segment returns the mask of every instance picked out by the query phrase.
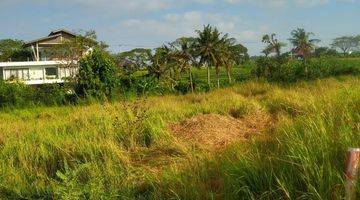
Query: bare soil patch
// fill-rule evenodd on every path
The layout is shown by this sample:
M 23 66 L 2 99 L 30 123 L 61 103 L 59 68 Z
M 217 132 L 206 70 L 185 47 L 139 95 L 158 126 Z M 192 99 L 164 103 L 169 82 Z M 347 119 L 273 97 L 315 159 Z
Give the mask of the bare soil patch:
M 266 130 L 271 126 L 272 120 L 270 116 L 265 113 L 256 113 L 238 119 L 230 116 L 226 116 L 215 114 L 203 114 L 195 116 L 178 123 L 173 123 L 168 125 L 168 131 L 181 141 L 192 144 L 201 149 L 208 150 L 218 149 L 236 141 L 246 140 L 255 134 L 264 132 Z

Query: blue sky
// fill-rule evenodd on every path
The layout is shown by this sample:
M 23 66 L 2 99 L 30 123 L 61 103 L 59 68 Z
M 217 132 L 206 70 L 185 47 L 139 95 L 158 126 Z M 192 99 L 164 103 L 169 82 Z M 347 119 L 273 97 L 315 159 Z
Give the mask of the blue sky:
M 325 46 L 329 44 L 333 38 L 344 35 L 354 35 L 360 34 L 360 0 L 59 0 L 55 1 L 45 0 L 0 0 L 0 39 L 9 38 L 29 40 L 44 36 L 54 29 L 64 28 L 72 31 L 87 30 L 92 29 L 96 31 L 99 39 L 109 44 L 112 51 L 126 50 L 137 47 L 144 47 L 153 48 L 182 36 L 189 36 L 194 35 L 194 30 L 199 29 L 204 25 L 209 23 L 217 27 L 223 32 L 228 33 L 249 48 L 251 55 L 258 54 L 263 46 L 260 40 L 262 35 L 266 33 L 277 33 L 279 38 L 287 43 L 291 30 L 301 27 L 316 34 L 316 37 L 323 41 L 319 44 Z

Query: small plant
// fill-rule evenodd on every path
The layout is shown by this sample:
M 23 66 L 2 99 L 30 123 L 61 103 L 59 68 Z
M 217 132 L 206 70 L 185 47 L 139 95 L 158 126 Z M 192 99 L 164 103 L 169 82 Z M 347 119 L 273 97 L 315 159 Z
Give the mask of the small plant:
M 120 116 L 116 116 L 113 126 L 116 132 L 115 136 L 120 145 L 121 145 L 128 149 L 134 149 L 138 145 L 146 147 L 150 147 L 153 141 L 151 133 L 147 128 L 145 123 L 149 116 L 148 117 L 147 109 L 144 105 L 144 101 L 137 101 L 131 104 L 127 103 L 122 104 L 121 110 L 123 111 Z
M 84 192 L 80 186 L 79 188 L 79 175 L 89 166 L 85 164 L 84 164 L 79 167 L 75 169 L 71 169 L 66 160 L 64 160 L 64 167 L 63 172 L 59 171 L 59 169 L 56 173 L 56 175 L 59 180 L 58 188 L 55 192 L 56 196 L 60 199 L 69 199 L 67 200 L 75 199 L 84 198 Z

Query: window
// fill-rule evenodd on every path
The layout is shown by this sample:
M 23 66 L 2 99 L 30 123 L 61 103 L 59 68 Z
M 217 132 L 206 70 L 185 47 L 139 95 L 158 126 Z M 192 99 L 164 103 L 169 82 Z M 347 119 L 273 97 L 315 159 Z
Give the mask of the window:
M 27 68 L 23 69 L 6 69 L 5 71 L 6 79 L 9 80 L 29 80 L 30 78 L 29 73 L 29 69 Z
M 46 79 L 54 79 L 58 78 L 58 69 L 56 68 L 45 68 L 45 71 Z

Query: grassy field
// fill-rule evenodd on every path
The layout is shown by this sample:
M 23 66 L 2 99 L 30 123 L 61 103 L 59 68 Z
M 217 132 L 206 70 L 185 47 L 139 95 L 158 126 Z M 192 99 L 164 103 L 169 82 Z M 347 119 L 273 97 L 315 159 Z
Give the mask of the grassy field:
M 82 106 L 42 107 L 0 112 L 0 198 L 9 199 L 19 198 L 30 199 L 227 199 L 341 199 L 344 195 L 343 172 L 346 148 L 360 146 L 360 81 L 358 76 L 344 76 L 283 86 L 260 81 L 248 81 L 226 89 L 220 89 L 204 94 L 172 95 L 144 98 L 136 100 Z M 360 184 L 356 192 L 360 193 Z

